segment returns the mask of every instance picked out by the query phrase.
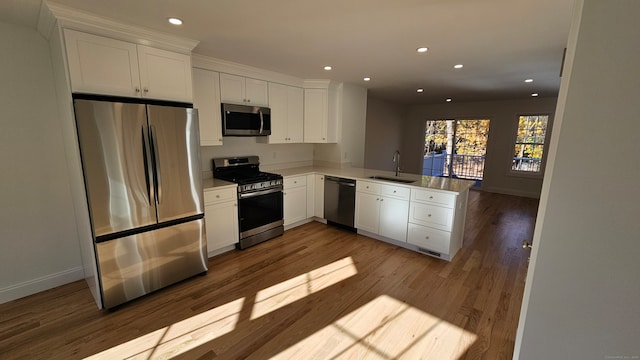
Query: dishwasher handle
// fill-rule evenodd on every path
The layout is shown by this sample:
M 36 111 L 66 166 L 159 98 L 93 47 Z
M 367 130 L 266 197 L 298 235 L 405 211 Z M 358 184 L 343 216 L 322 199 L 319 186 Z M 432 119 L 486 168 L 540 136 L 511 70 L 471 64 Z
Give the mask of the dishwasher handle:
M 329 176 L 325 176 L 325 181 L 330 181 L 335 182 L 342 186 L 356 187 L 356 181 L 354 180 L 341 178 Z

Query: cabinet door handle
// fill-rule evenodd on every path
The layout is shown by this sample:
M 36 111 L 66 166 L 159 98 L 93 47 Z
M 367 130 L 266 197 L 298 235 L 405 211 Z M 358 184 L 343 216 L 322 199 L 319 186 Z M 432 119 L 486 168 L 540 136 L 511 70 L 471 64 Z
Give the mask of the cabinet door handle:
M 431 238 L 429 236 L 425 236 L 425 239 L 428 240 Z
M 216 194 L 216 198 L 220 198 L 220 197 L 219 193 L 217 196 Z
M 433 196 L 429 196 L 429 199 L 433 199 Z
M 135 87 L 135 91 L 136 93 L 140 93 L 140 88 L 139 87 Z
M 430 217 L 433 215 L 429 214 L 426 216 Z

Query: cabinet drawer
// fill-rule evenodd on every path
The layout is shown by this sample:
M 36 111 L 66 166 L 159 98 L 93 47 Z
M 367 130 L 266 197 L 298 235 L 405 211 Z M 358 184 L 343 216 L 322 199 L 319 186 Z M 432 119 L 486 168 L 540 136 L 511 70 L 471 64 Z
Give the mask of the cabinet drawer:
M 357 181 L 356 184 L 356 190 L 358 191 L 376 194 L 378 195 L 380 194 L 380 190 L 381 184 L 371 182 L 363 181 Z
M 440 206 L 416 203 L 412 202 L 410 206 L 409 222 L 438 228 L 442 230 L 449 231 L 451 230 L 453 218 L 453 209 Z
M 228 189 L 213 190 L 209 190 L 204 192 L 204 204 L 213 204 L 228 201 L 235 200 L 237 197 L 237 188 L 226 188 Z
M 450 250 L 450 232 L 435 229 L 424 226 L 409 223 L 407 242 L 442 254 L 449 254 Z
M 410 189 L 405 187 L 382 184 L 380 188 L 380 193 L 382 196 L 386 196 L 395 198 L 403 200 L 409 200 L 410 196 Z
M 419 190 L 411 189 L 411 200 L 414 201 L 434 203 L 452 208 L 456 207 L 455 206 L 455 194 L 447 193 L 425 190 Z
M 295 187 L 306 186 L 306 176 L 295 176 L 293 177 L 284 178 L 283 181 L 283 185 L 284 189 L 294 188 Z

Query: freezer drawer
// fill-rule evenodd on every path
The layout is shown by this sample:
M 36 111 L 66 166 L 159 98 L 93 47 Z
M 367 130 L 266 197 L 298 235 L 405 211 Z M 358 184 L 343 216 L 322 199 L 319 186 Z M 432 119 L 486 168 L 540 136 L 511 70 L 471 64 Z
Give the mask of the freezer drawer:
M 207 271 L 206 238 L 204 234 L 204 218 L 172 226 L 96 244 L 100 280 L 104 307 L 110 308 L 200 273 Z

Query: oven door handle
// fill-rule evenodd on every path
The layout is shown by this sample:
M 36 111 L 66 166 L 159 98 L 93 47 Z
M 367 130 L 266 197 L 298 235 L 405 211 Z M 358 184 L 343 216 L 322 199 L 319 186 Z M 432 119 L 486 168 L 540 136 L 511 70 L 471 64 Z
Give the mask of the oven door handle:
M 238 199 L 243 199 L 258 196 L 265 195 L 278 192 L 282 192 L 282 188 L 278 186 L 278 188 L 269 189 L 265 190 L 247 193 L 240 193 L 238 197 L 240 198 Z

